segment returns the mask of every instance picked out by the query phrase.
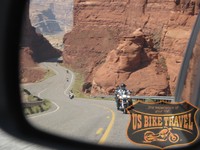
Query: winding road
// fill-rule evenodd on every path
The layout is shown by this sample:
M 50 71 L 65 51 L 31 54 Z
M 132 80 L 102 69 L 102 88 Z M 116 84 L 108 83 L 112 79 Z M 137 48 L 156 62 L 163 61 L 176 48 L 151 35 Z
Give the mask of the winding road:
M 118 146 L 133 146 L 133 144 L 128 140 L 126 136 L 126 132 L 127 126 L 129 122 L 129 115 L 126 115 L 121 112 L 116 110 L 115 102 L 110 100 L 103 100 L 81 99 L 76 98 L 71 101 L 68 97 L 68 93 L 75 79 L 73 72 L 69 71 L 68 74 L 65 68 L 53 62 L 45 62 L 47 63 L 42 63 L 42 65 L 54 71 L 56 74 L 55 76 L 51 77 L 44 81 L 39 83 L 29 84 L 23 85 L 23 87 L 29 90 L 32 94 L 40 97 L 51 100 L 52 104 L 52 108 L 46 112 L 29 116 L 27 118 L 30 123 L 34 126 L 45 131 L 59 135 L 77 140 L 81 140 L 86 142 L 90 142 L 98 144 L 102 144 Z M 66 81 L 68 77 L 69 81 Z
M 128 114 L 124 114 L 116 109 L 115 101 L 109 100 L 98 100 L 74 98 L 73 100 L 69 99 L 68 94 L 72 86 L 75 79 L 73 72 L 61 66 L 54 62 L 47 62 L 41 63 L 42 66 L 55 72 L 55 75 L 41 82 L 37 83 L 23 84 L 22 87 L 28 89 L 32 94 L 51 101 L 52 107 L 47 111 L 40 113 L 32 115 L 27 116 L 27 120 L 35 127 L 45 131 L 51 133 L 68 138 L 76 140 L 80 140 L 86 142 L 98 144 L 103 144 L 111 146 L 124 147 L 135 147 L 137 146 L 130 142 L 126 135 L 127 129 L 129 122 L 130 117 Z M 41 149 L 50 149 L 45 147 L 22 141 L 8 135 L 0 130 L 0 149 L 20 149 L 26 150 Z M 171 97 L 167 97 L 167 99 L 174 99 Z M 147 98 L 145 97 L 137 97 L 140 98 Z M 151 97 L 155 99 L 157 97 Z

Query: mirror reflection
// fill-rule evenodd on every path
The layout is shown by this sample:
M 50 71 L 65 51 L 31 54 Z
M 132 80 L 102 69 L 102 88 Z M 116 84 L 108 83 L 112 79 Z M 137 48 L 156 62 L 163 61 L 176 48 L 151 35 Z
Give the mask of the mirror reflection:
M 22 103 L 27 120 L 34 126 L 48 132 L 69 138 L 97 144 L 106 144 L 116 146 L 134 147 L 141 146 L 147 147 L 150 145 L 136 145 L 127 138 L 127 127 L 130 121 L 130 112 L 126 108 L 139 101 L 156 103 L 160 101 L 175 102 L 174 94 L 180 68 L 188 41 L 199 10 L 199 1 L 190 1 L 182 0 L 171 1 L 165 0 L 161 1 L 149 0 L 138 1 L 132 0 L 109 0 L 105 1 L 89 0 L 30 0 L 27 4 L 27 8 L 24 15 L 24 19 L 22 31 L 20 57 L 20 74 Z M 172 134 L 171 127 L 166 130 L 166 138 L 160 140 L 170 142 L 170 137 L 177 138 L 176 133 Z

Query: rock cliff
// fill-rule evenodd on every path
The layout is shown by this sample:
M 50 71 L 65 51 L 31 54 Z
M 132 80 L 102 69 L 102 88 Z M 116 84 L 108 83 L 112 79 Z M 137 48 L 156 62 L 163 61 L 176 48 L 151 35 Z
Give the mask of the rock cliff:
M 120 85 L 122 81 L 128 86 L 130 90 L 134 91 L 138 95 L 163 95 L 167 92 L 169 92 L 167 78 L 167 70 L 164 58 L 157 52 L 153 51 L 149 46 L 141 29 L 138 29 L 128 36 L 124 37 L 121 41 L 117 48 L 113 50 L 107 55 L 105 63 L 99 67 L 96 71 L 94 71 L 93 81 L 92 83 L 93 87 L 91 92 L 94 93 L 100 92 L 103 93 L 111 93 L 115 86 L 116 85 Z
M 187 43 L 189 37 L 197 15 L 199 12 L 199 8 L 200 0 L 115 0 L 75 0 L 74 5 L 74 29 L 64 37 L 65 49 L 63 53 L 64 62 L 69 65 L 80 70 L 86 74 L 86 82 L 92 82 L 91 92 L 96 93 L 101 92 L 109 94 L 116 85 L 123 82 L 127 83 L 129 89 L 132 89 L 136 94 L 143 95 L 173 95 L 177 79 L 178 73 Z M 139 37 L 135 36 L 136 39 L 141 39 L 139 44 L 137 40 L 130 41 L 138 28 L 140 28 L 140 32 Z
M 37 62 L 39 62 L 52 58 L 58 57 L 62 54 L 61 53 L 58 49 L 53 48 L 49 42 L 42 35 L 35 32 L 35 28 L 31 26 L 30 20 L 29 17 L 29 4 L 27 4 L 26 12 L 25 13 L 23 22 L 21 43 L 20 46 L 21 46 L 20 53 L 20 72 L 21 82 L 34 82 L 40 80 L 44 76 L 46 71 L 38 66 Z
M 55 57 L 53 58 L 60 56 L 61 52 L 53 47 L 52 46 L 47 39 L 44 38 L 43 35 L 39 34 L 35 32 L 35 29 L 31 24 L 29 16 L 29 4 L 27 4 L 26 12 L 25 12 L 22 29 L 21 47 L 31 47 L 29 48 L 33 51 L 32 56 L 34 60 L 34 61 L 38 62 L 43 61 L 50 58 Z

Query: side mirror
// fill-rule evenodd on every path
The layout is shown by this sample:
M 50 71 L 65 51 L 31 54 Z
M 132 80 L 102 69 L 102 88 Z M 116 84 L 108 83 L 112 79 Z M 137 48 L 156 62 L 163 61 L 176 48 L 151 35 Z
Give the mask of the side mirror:
M 5 131 L 11 135 L 23 140 L 42 145 L 46 146 L 50 148 L 61 149 L 72 149 L 76 150 L 87 149 L 95 150 L 101 149 L 108 150 L 113 149 L 124 150 L 124 147 L 116 147 L 97 145 L 92 143 L 88 144 L 88 143 L 75 140 L 69 138 L 65 138 L 60 135 L 52 134 L 45 131 L 40 130 L 34 127 L 27 120 L 24 115 L 23 108 L 21 104 L 20 88 L 19 77 L 19 67 L 15 64 L 19 64 L 19 54 L 18 54 L 20 34 L 21 22 L 23 19 L 23 11 L 26 5 L 26 1 L 21 1 L 1 0 L 0 5 L 1 9 L 0 10 L 1 25 L 0 32 L 0 70 L 1 68 L 0 77 L 0 127 Z M 200 16 L 198 16 L 196 23 L 189 42 L 179 78 L 178 85 L 176 92 L 176 100 L 179 101 L 185 100 L 189 100 L 196 106 L 200 107 L 200 103 L 199 99 L 200 95 L 200 81 L 199 48 L 200 38 L 199 34 L 200 26 Z M 120 132 L 117 134 L 114 133 L 116 137 L 118 136 L 122 140 L 126 138 L 121 131 L 117 130 Z M 190 149 L 199 149 L 200 145 L 197 142 L 195 145 L 191 145 Z M 116 122 L 117 126 L 116 131 L 122 122 L 118 121 L 120 122 Z M 91 130 L 88 125 L 84 127 L 88 129 L 87 131 Z M 188 89 L 187 87 L 189 84 L 189 94 L 186 96 Z M 89 3 L 91 6 L 99 4 Z M 81 107 L 74 107 L 74 109 L 81 109 Z M 101 128 L 97 134 L 103 132 Z M 95 123 L 100 122 L 98 117 Z M 108 116 L 105 120 L 107 121 L 110 117 Z M 107 132 L 111 127 L 109 124 Z M 82 6 L 86 4 L 84 0 Z M 109 112 L 108 108 L 105 114 Z M 83 122 L 80 122 L 80 127 L 82 127 L 81 124 Z M 134 149 L 132 148 L 127 147 L 127 149 Z M 113 111 L 109 114 L 113 115 Z M 111 124 L 115 121 L 111 120 Z M 104 135 L 108 135 L 106 131 Z M 101 139 L 104 140 L 105 136 Z M 67 69 L 67 74 L 69 73 Z M 57 122 L 55 122 L 56 127 Z M 62 116 L 60 119 L 62 120 Z M 64 126 L 63 129 L 64 132 Z

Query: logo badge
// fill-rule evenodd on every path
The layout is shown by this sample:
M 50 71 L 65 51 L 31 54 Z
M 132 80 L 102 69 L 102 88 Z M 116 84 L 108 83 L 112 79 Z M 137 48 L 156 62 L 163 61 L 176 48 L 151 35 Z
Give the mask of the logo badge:
M 199 135 L 199 131 L 196 122 L 196 114 L 198 109 L 186 101 L 178 103 L 167 103 L 163 102 L 153 103 L 147 103 L 139 101 L 128 108 L 128 110 L 130 113 L 130 122 L 128 126 L 127 133 L 129 139 L 135 144 L 139 144 L 156 147 L 161 149 L 173 146 L 177 146 L 177 145 L 181 146 L 191 144 L 195 142 Z

